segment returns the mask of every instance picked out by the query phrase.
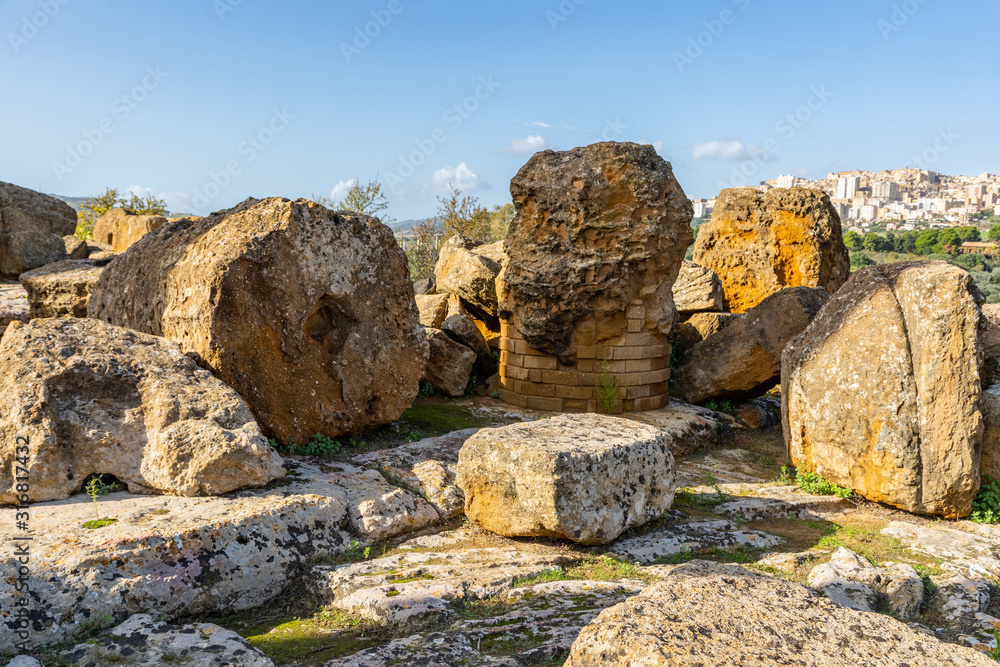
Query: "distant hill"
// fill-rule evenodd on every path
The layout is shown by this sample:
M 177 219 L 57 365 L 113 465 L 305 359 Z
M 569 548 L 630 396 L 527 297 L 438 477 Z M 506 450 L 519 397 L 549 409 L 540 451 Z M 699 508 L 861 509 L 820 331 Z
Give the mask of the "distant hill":
M 46 193 L 55 198 L 63 201 L 79 212 L 82 206 L 88 199 L 88 197 L 71 197 L 54 194 Z
M 405 234 L 409 232 L 418 225 L 430 219 L 429 217 L 424 219 L 412 219 L 400 221 L 397 221 L 387 225 L 397 234 Z

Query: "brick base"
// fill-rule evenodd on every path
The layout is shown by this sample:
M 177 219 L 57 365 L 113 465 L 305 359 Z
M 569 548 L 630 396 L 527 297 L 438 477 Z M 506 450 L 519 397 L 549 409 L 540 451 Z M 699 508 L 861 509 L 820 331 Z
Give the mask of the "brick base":
M 592 320 L 579 323 L 574 336 L 577 364 L 572 367 L 563 366 L 557 358 L 532 349 L 510 322 L 501 321 L 500 362 L 501 388 L 498 395 L 502 401 L 521 408 L 557 412 L 604 412 L 598 400 L 596 386 L 606 359 L 607 370 L 614 378 L 623 393 L 619 412 L 640 412 L 664 408 L 669 402 L 669 363 L 671 348 L 666 336 L 657 331 L 646 331 L 644 308 L 632 306 L 625 315 L 625 332 L 605 343 L 596 344 L 596 323 Z

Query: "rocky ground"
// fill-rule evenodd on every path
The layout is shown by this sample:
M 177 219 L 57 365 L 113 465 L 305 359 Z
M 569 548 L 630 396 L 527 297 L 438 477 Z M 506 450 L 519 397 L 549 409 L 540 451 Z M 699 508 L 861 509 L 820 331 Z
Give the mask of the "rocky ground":
M 33 585 L 49 608 L 46 627 L 33 637 L 59 646 L 36 655 L 45 664 L 346 665 L 562 665 L 579 633 L 603 611 L 647 591 L 653 597 L 678 584 L 671 573 L 693 560 L 743 565 L 758 574 L 808 586 L 835 603 L 902 621 L 884 632 L 906 632 L 903 643 L 934 636 L 945 642 L 984 649 L 993 645 L 992 625 L 1000 615 L 996 583 L 1000 573 L 1000 528 L 926 519 L 865 501 L 804 493 L 788 477 L 781 429 L 747 430 L 728 415 L 677 405 L 659 417 L 700 447 L 677 458 L 678 490 L 673 509 L 656 522 L 630 531 L 609 546 L 585 547 L 550 539 L 506 539 L 478 530 L 461 514 L 461 492 L 454 484 L 454 467 L 461 444 L 480 426 L 546 417 L 541 413 L 514 412 L 489 399 L 421 402 L 398 424 L 357 438 L 325 457 L 285 457 L 293 475 L 267 489 L 199 499 L 112 493 L 94 503 L 85 496 L 34 507 L 32 519 L 39 541 L 34 544 Z M 99 530 L 81 527 L 96 516 L 118 520 Z M 838 617 L 826 608 L 809 613 Z

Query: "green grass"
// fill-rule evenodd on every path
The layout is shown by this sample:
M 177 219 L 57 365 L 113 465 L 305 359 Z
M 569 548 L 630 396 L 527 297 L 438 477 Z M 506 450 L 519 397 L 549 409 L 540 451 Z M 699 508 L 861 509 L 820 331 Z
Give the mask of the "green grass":
M 817 474 L 810 472 L 801 470 L 796 472 L 795 481 L 802 490 L 814 495 L 831 495 L 843 498 L 850 498 L 853 494 L 853 490 L 849 488 L 839 486 L 824 479 Z
M 82 524 L 84 528 L 91 529 L 98 529 L 112 525 L 119 520 L 116 518 L 100 518 L 102 519 L 91 520 Z

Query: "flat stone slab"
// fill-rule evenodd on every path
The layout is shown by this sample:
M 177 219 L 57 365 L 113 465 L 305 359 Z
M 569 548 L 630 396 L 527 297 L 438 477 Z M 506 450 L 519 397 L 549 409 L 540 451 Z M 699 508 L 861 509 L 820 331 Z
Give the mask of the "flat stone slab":
M 274 663 L 235 633 L 212 624 L 193 624 L 178 626 L 156 621 L 150 615 L 135 615 L 91 643 L 81 644 L 60 654 L 60 659 L 74 665 L 101 667 L 111 667 L 121 665 L 182 665 L 188 667 L 273 667 Z
M 746 522 L 771 519 L 792 518 L 807 519 L 818 519 L 827 514 L 845 511 L 853 507 L 849 501 L 835 496 L 817 496 L 805 493 L 792 486 L 766 487 L 755 491 L 755 497 L 739 497 L 715 507 L 714 513 Z
M 720 520 L 694 522 L 670 527 L 620 541 L 610 546 L 609 553 L 634 562 L 650 565 L 680 554 L 709 554 L 717 550 L 730 552 L 740 549 L 769 549 L 785 542 L 782 538 L 758 531 L 742 530 L 733 521 Z
M 622 415 L 623 417 L 653 426 L 667 432 L 670 436 L 672 449 L 675 458 L 687 456 L 701 450 L 713 448 L 731 436 L 735 422 L 730 416 L 705 408 L 685 403 L 672 398 L 667 407 L 659 410 Z
M 289 475 L 267 488 L 207 498 L 135 495 L 116 493 L 100 498 L 96 508 L 86 495 L 29 506 L 28 531 L 18 530 L 15 508 L 0 508 L 0 540 L 12 546 L 18 537 L 31 537 L 29 573 L 26 580 L 33 596 L 28 607 L 34 645 L 48 645 L 65 641 L 94 619 L 110 617 L 119 623 L 134 614 L 148 613 L 168 621 L 185 615 L 212 612 L 232 612 L 261 606 L 276 596 L 311 561 L 345 552 L 350 546 L 393 537 L 440 518 L 430 505 L 420 498 L 388 484 L 377 472 L 350 466 L 333 466 L 302 457 L 285 457 Z M 13 652 L 16 619 L 7 614 L 0 638 L 0 651 Z M 14 609 L 19 596 L 12 585 L 0 588 L 0 610 Z M 4 555 L 3 570 L 10 578 L 18 571 L 13 546 Z M 92 530 L 82 524 L 97 517 L 117 518 L 115 524 Z
M 943 560 L 942 569 L 961 574 L 973 579 L 989 576 L 995 578 L 1000 576 L 1000 528 L 989 526 L 980 526 L 971 522 L 962 522 L 961 525 L 974 532 L 952 528 L 941 528 L 902 522 L 893 522 L 880 532 L 887 536 L 897 538 L 910 549 Z

